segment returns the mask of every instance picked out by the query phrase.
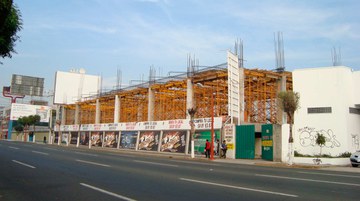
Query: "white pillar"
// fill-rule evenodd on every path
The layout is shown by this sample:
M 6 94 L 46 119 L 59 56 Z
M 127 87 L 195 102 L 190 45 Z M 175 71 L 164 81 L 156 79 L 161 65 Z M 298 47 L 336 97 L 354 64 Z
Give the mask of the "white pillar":
M 77 139 L 77 143 L 76 147 L 79 147 L 80 137 L 80 132 L 78 132 Z
M 154 90 L 151 89 L 151 87 L 149 87 L 148 92 L 148 116 L 147 120 L 149 121 L 153 121 L 154 119 L 154 114 L 155 98 L 155 94 Z
M 244 98 L 245 94 L 244 90 L 245 86 L 245 79 L 244 68 L 239 68 L 239 96 L 240 100 L 239 106 L 240 116 L 238 122 L 237 121 L 238 125 L 240 125 L 242 121 L 243 123 L 245 119 L 244 110 L 245 103 Z
M 79 117 L 80 109 L 80 105 L 76 104 L 75 107 L 75 115 L 74 124 L 79 124 Z
M 119 123 L 120 117 L 120 100 L 118 95 L 116 95 L 115 98 L 114 114 L 114 123 Z
M 91 149 L 91 131 L 89 131 L 89 149 Z
M 100 117 L 101 113 L 100 108 L 100 102 L 98 98 L 96 101 L 96 112 L 95 119 L 96 117 L 95 122 L 95 124 L 100 124 Z
M 193 83 L 191 79 L 189 77 L 187 80 L 187 97 L 186 108 L 187 110 L 193 108 L 195 105 L 194 100 L 195 102 L 194 98 L 194 94 Z M 190 119 L 190 116 L 186 110 L 186 118 L 189 119 Z

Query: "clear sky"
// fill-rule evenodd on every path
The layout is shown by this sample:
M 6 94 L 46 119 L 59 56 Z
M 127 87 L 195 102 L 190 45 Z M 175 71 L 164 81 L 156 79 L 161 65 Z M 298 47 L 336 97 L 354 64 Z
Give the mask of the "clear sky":
M 150 65 L 157 71 L 157 75 L 166 76 L 169 71 L 186 71 L 187 54 L 195 55 L 201 66 L 211 66 L 226 62 L 226 50 L 232 49 L 237 38 L 243 40 L 245 67 L 250 69 L 255 68 L 271 70 L 275 68 L 274 33 L 281 31 L 283 35 L 286 70 L 291 71 L 300 68 L 332 66 L 331 52 L 334 47 L 341 52 L 341 64 L 360 71 L 360 1 L 356 0 L 262 0 L 155 0 L 13 0 L 22 13 L 23 27 L 19 35 L 21 41 L 16 42 L 16 52 L 12 58 L 0 59 L 3 63 L 0 67 L 0 86 L 10 86 L 12 73 L 45 78 L 45 91 L 53 90 L 55 72 L 84 68 L 87 74 L 103 76 L 103 87 L 110 88 L 116 85 L 117 68 L 122 71 L 122 84 L 129 84 L 130 80 L 148 79 Z M 1 96 L 0 105 L 8 105 L 9 100 Z

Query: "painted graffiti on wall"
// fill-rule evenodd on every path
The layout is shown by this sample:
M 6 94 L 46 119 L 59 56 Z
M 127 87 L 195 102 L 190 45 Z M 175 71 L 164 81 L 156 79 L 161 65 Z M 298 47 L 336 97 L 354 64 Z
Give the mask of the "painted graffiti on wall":
M 359 149 L 360 145 L 360 142 L 359 135 L 354 134 L 350 135 L 352 136 L 352 145 L 356 150 Z
M 300 142 L 301 146 L 306 147 L 313 146 L 317 146 L 316 143 L 316 139 L 317 133 L 321 134 L 324 136 L 325 136 L 326 141 L 324 147 L 330 148 L 339 147 L 341 146 L 340 142 L 336 139 L 336 136 L 331 129 L 325 130 L 326 129 L 316 130 L 318 129 L 307 127 L 302 128 L 298 129 Z

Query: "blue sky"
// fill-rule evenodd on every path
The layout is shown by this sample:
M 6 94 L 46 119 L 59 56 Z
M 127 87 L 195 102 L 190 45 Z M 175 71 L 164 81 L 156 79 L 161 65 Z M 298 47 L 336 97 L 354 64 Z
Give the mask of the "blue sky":
M 360 0 L 311 0 L 305 1 L 269 0 L 259 1 L 237 0 L 82 0 L 13 0 L 22 13 L 23 28 L 19 34 L 20 40 L 16 45 L 16 53 L 12 58 L 0 59 L 3 63 L 0 67 L 0 87 L 10 85 L 12 73 L 45 78 L 46 91 L 53 90 L 55 72 L 84 68 L 87 74 L 103 76 L 103 87 L 110 88 L 116 85 L 117 68 L 122 71 L 122 84 L 129 84 L 130 80 L 147 79 L 152 65 L 160 76 L 166 76 L 169 71 L 186 71 L 187 54 L 195 55 L 199 60 L 200 65 L 209 66 L 226 62 L 226 50 L 233 48 L 237 38 L 243 40 L 245 68 L 275 69 L 274 33 L 279 31 L 283 32 L 286 71 L 300 68 L 332 66 L 331 51 L 333 47 L 341 50 L 342 64 L 360 71 Z M 1 96 L 0 105 L 8 105 L 9 100 Z

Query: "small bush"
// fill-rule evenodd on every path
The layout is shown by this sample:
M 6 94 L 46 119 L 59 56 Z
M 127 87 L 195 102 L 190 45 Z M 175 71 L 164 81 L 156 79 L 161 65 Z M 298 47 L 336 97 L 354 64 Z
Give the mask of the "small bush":
M 346 152 L 339 154 L 339 157 L 344 158 L 350 157 L 351 155 L 351 153 L 349 152 Z

